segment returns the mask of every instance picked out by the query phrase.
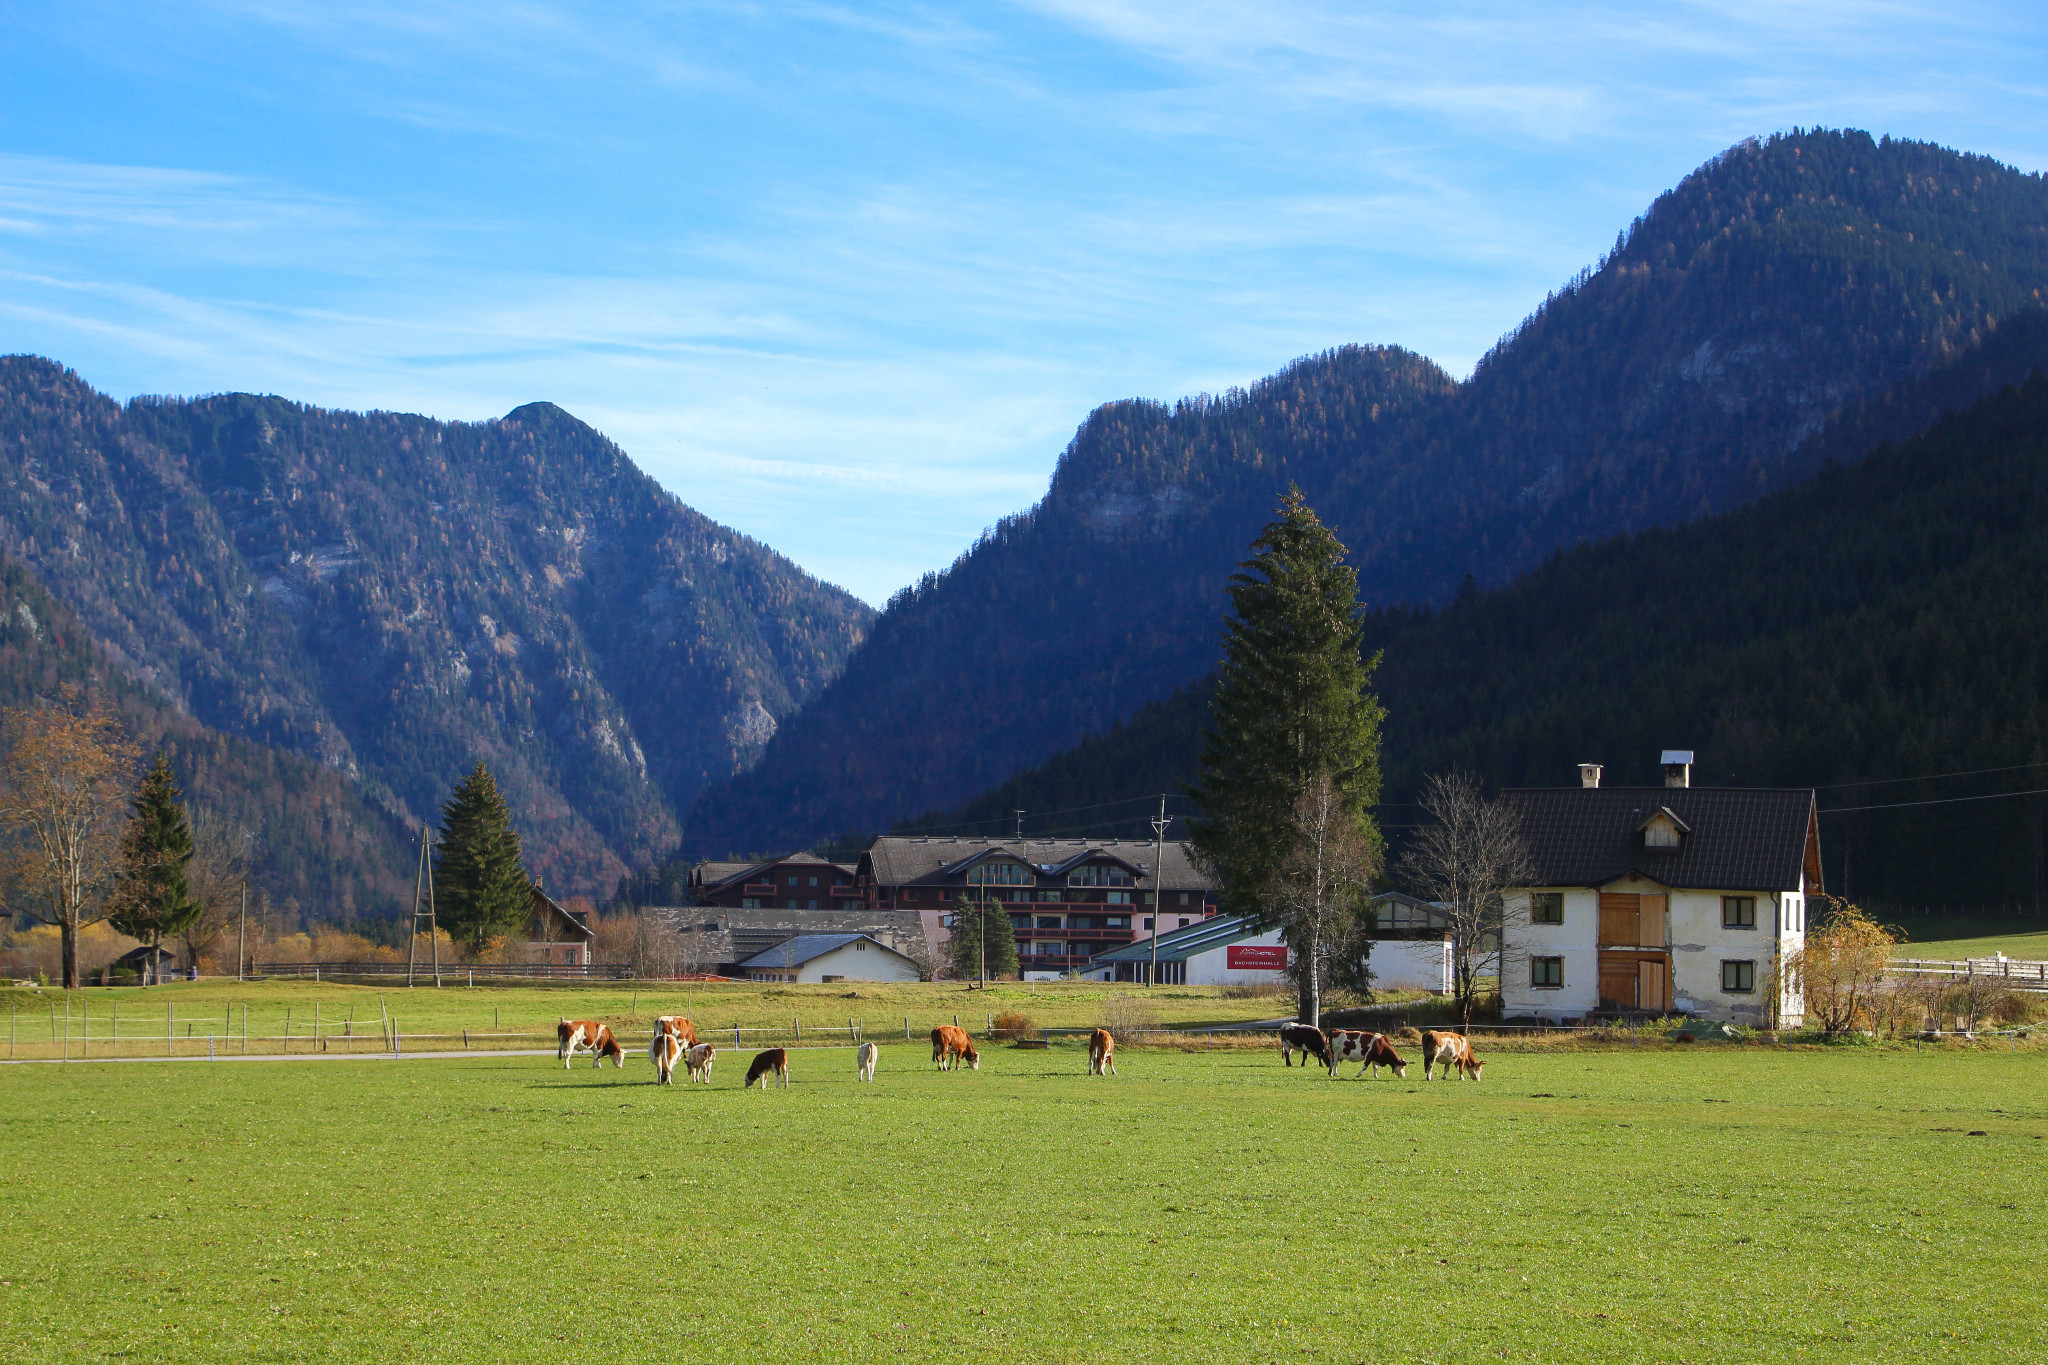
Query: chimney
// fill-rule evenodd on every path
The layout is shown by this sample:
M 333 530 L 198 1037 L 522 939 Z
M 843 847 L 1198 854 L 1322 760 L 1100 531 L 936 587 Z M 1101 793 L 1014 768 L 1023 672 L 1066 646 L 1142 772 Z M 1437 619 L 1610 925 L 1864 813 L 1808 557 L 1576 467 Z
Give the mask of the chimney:
M 1595 763 L 1583 763 L 1578 766 L 1582 787 L 1589 789 L 1598 789 L 1601 783 L 1602 765 Z
M 1666 786 L 1672 788 L 1689 788 L 1689 769 L 1694 759 L 1693 751 L 1663 750 L 1660 760 L 1663 766 Z

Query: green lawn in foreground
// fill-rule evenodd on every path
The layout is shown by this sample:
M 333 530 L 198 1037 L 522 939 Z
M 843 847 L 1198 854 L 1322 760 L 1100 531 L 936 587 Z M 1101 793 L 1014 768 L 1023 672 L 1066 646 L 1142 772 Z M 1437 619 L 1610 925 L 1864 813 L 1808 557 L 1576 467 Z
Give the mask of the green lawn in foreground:
M 742 1057 L 721 1056 L 715 1086 L 653 1087 L 645 1059 L 599 1073 L 538 1059 L 57 1065 L 0 1068 L 0 1356 L 10 1360 L 993 1361 L 2014 1361 L 2040 1358 L 2041 1193 L 2048 1173 L 2048 1053 L 1781 1048 L 1704 1044 L 1689 1048 L 1493 1054 L 1483 1084 L 1359 1081 L 1282 1068 L 1270 1052 L 1128 1052 L 1116 1078 L 1086 1077 L 1080 1049 L 988 1050 L 980 1073 L 934 1074 L 921 1047 L 887 1047 L 876 1085 L 857 1084 L 847 1049 L 798 1052 L 789 1091 L 741 1093 Z

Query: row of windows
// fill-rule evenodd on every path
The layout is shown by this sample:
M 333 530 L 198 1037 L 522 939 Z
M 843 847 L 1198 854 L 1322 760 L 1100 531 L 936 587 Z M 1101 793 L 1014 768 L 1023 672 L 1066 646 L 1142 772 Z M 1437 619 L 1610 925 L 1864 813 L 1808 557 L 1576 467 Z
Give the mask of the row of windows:
M 1032 869 L 1016 863 L 996 861 L 978 865 L 968 870 L 965 879 L 970 885 L 1009 886 L 1030 886 L 1036 883 L 1036 875 Z M 1086 866 L 1069 873 L 1067 880 L 1068 886 L 1083 887 L 1109 886 L 1114 887 L 1129 887 L 1135 885 L 1133 874 L 1124 868 L 1099 864 Z
M 1724 928 L 1754 929 L 1756 925 L 1756 896 L 1722 896 L 1722 922 Z M 1560 892 L 1539 892 L 1531 894 L 1530 919 L 1533 924 L 1562 925 L 1564 915 L 1564 895 Z
M 1043 888 L 1000 889 L 989 895 L 989 899 L 1004 903 L 1020 904 L 1033 903 L 1060 903 L 1068 899 L 1063 890 Z M 1104 892 L 1095 900 L 1080 896 L 1073 897 L 1075 903 L 1104 903 L 1114 905 L 1131 905 L 1136 892 L 1111 890 Z M 934 902 L 944 904 L 957 894 L 944 887 L 930 888 Z M 901 889 L 900 898 L 905 902 L 918 902 L 921 894 L 920 888 L 909 887 Z M 1178 905 L 1190 908 L 1195 902 L 1195 894 L 1188 892 L 1169 893 L 1168 898 L 1178 896 Z M 1144 893 L 1146 905 L 1151 903 L 1151 893 Z
M 1721 988 L 1724 993 L 1752 993 L 1755 988 L 1755 962 L 1751 960 L 1724 960 L 1721 964 Z M 1532 988 L 1545 989 L 1558 989 L 1564 986 L 1564 958 L 1560 956 L 1539 956 L 1530 958 Z

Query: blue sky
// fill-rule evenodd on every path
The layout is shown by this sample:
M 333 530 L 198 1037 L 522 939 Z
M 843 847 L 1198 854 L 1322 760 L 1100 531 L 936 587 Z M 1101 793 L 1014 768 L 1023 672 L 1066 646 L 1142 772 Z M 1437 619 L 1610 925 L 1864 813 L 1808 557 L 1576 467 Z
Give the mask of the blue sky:
M 408 3 L 0 3 L 0 350 L 49 354 L 112 395 L 258 390 L 333 406 L 394 408 L 470 420 L 549 398 L 603 429 L 678 496 L 872 601 L 951 559 L 994 519 L 1035 501 L 1073 428 L 1097 402 L 1221 390 L 1343 341 L 1399 342 L 1460 372 L 1689 169 L 1740 138 L 1798 125 L 1855 126 L 1991 154 L 2030 171 L 2048 166 L 2048 5 L 1952 3 L 1208 3 L 830 4 Z

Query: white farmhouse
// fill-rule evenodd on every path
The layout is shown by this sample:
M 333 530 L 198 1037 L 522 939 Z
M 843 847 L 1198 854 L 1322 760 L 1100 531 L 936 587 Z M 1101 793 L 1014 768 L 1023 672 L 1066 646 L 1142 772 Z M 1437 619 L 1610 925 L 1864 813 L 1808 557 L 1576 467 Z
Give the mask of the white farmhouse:
M 1815 798 L 1812 789 L 1691 788 L 1689 750 L 1663 754 L 1665 787 L 1603 788 L 1598 765 L 1581 765 L 1581 787 L 1506 791 L 1501 798 L 1516 813 L 1534 865 L 1533 884 L 1507 893 L 1501 973 L 1504 1013 L 1511 1018 L 1580 1019 L 1600 1013 L 1683 1013 L 1748 1025 L 1794 1026 L 1803 1020 L 1803 1003 L 1781 966 L 1804 942 L 1806 897 L 1822 890 Z
M 738 965 L 737 972 L 752 981 L 827 983 L 842 981 L 913 982 L 920 980 L 916 962 L 865 933 L 797 935 L 759 953 Z

